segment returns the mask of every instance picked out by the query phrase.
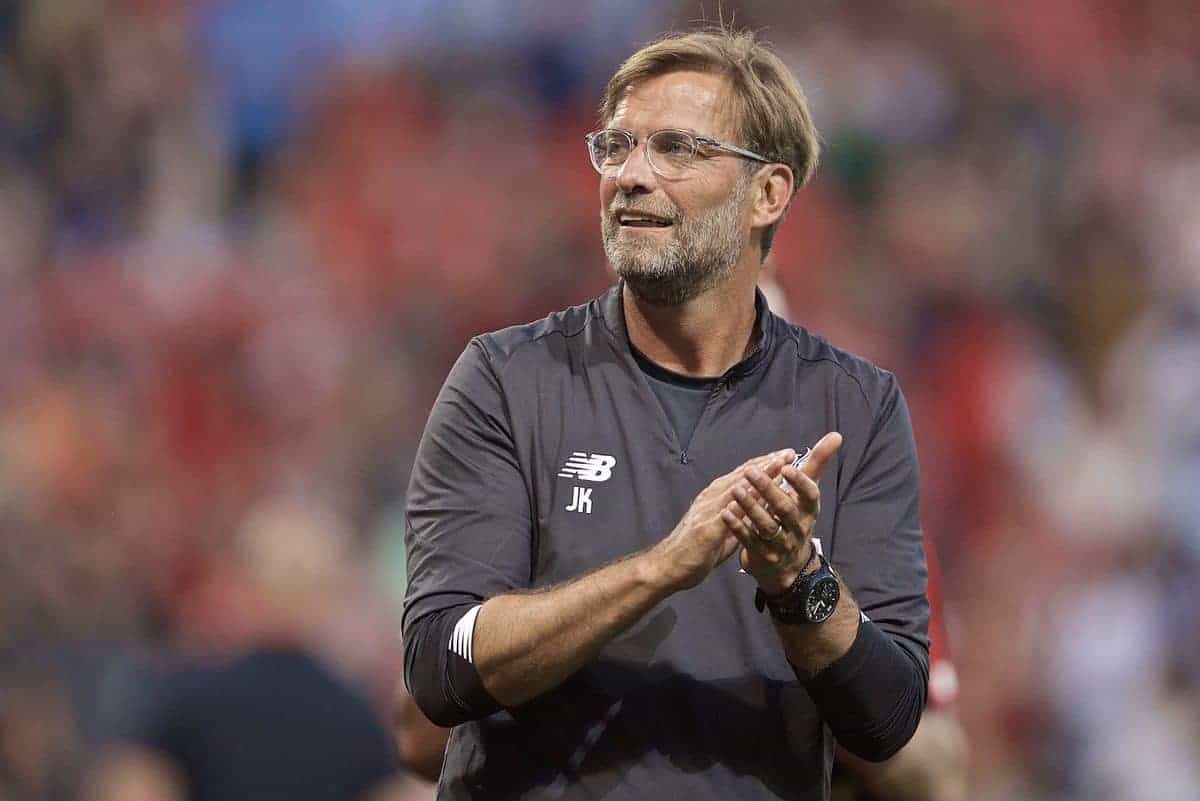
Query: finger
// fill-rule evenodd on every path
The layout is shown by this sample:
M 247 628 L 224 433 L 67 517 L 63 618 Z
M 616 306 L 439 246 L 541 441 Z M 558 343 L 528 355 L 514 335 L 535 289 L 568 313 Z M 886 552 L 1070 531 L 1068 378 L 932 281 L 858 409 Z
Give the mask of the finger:
M 743 476 L 741 481 L 741 485 L 746 491 L 749 496 L 754 502 L 767 506 L 767 504 L 760 493 L 753 485 L 746 483 L 745 477 Z
M 727 507 L 721 511 L 721 518 L 729 530 L 746 550 L 752 551 L 759 547 L 759 539 L 742 517 L 739 512 Z
M 819 511 L 820 501 L 820 492 L 819 487 L 815 481 L 807 476 L 801 469 L 788 465 L 782 470 L 782 475 L 789 488 L 794 494 L 797 507 L 810 514 L 815 514 Z
M 720 513 L 720 517 L 727 522 L 733 520 L 740 524 L 740 529 L 736 527 L 730 527 L 735 530 L 735 534 L 739 530 L 743 533 L 748 535 L 752 535 L 754 531 L 753 526 L 750 520 L 746 515 L 742 507 L 736 499 L 729 501 Z
M 783 521 L 787 527 L 794 531 L 800 531 L 799 510 L 795 499 L 792 494 L 779 487 L 775 481 L 764 473 L 752 468 L 747 471 L 747 479 L 762 498 L 763 505 L 777 518 Z
M 734 497 L 756 533 L 756 538 L 763 544 L 770 545 L 783 537 L 775 538 L 771 536 L 778 528 L 781 521 L 771 514 L 770 510 L 751 496 L 747 488 L 740 484 L 734 487 Z
M 786 556 L 787 551 L 771 547 L 774 543 L 786 539 L 782 534 L 775 542 L 764 541 L 758 534 L 753 526 L 746 523 L 740 512 L 729 508 L 722 510 L 721 517 L 727 528 L 742 546 L 744 550 L 742 561 L 743 568 L 747 569 L 754 559 L 767 564 L 779 564 Z
M 752 466 L 756 466 L 765 470 L 770 466 L 776 464 L 782 465 L 791 462 L 795 456 L 795 450 L 791 448 L 787 448 L 781 450 L 772 452 L 751 458 L 745 462 L 732 472 L 731 475 L 739 475 Z
M 751 467 L 757 467 L 770 475 L 778 475 L 784 465 L 788 464 L 794 459 L 795 451 L 789 448 L 783 450 L 761 455 L 748 460 L 736 469 L 714 480 L 710 486 L 720 492 L 728 494 L 734 483 L 742 479 L 745 470 Z
M 822 437 L 813 448 L 811 456 L 801 465 L 800 469 L 811 479 L 815 480 L 819 479 L 826 465 L 842 445 L 843 439 L 839 432 L 829 432 Z

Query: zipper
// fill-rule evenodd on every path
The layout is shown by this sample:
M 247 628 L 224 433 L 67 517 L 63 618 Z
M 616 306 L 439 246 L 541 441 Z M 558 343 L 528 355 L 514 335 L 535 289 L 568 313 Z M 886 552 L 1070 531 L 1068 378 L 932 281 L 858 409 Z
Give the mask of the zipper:
M 679 460 L 681 465 L 688 465 L 693 461 L 687 452 L 695 438 L 711 408 L 714 400 L 726 390 L 732 383 L 733 379 L 731 375 L 727 373 L 716 384 L 711 391 L 699 416 L 687 443 L 683 444 Z

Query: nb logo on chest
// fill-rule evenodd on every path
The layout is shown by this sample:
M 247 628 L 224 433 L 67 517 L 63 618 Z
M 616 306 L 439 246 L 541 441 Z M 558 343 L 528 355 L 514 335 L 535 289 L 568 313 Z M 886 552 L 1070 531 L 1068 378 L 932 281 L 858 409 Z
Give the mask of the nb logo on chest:
M 567 459 L 557 475 L 563 478 L 571 478 L 591 482 L 602 482 L 608 480 L 612 474 L 612 469 L 616 463 L 615 457 L 608 455 L 595 453 L 573 452 L 571 456 Z
M 597 483 L 607 481 L 612 475 L 612 470 L 616 463 L 615 456 L 596 453 L 574 452 L 567 458 L 557 477 Z M 573 486 L 571 503 L 565 507 L 565 511 L 592 514 L 592 488 Z

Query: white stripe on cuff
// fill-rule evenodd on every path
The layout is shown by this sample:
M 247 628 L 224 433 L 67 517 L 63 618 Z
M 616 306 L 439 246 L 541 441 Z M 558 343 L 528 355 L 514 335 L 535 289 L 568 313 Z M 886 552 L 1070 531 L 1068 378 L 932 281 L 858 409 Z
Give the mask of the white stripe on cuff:
M 455 625 L 449 643 L 449 650 L 457 654 L 468 661 L 473 663 L 473 654 L 472 645 L 474 624 L 481 605 L 476 605 L 463 615 Z

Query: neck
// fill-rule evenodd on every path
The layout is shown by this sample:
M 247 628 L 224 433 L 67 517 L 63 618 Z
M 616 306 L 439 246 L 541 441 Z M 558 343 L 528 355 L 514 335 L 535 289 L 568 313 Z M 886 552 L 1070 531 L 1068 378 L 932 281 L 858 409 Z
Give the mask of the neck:
M 622 301 L 628 335 L 633 346 L 653 362 L 671 371 L 688 376 L 718 377 L 746 357 L 755 344 L 755 271 L 735 270 L 729 280 L 690 300 L 676 306 L 658 306 L 639 299 L 626 283 L 623 289 Z

